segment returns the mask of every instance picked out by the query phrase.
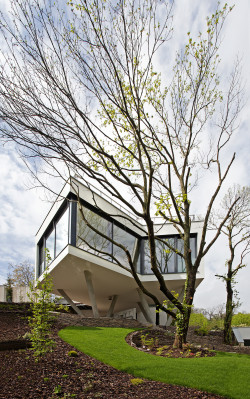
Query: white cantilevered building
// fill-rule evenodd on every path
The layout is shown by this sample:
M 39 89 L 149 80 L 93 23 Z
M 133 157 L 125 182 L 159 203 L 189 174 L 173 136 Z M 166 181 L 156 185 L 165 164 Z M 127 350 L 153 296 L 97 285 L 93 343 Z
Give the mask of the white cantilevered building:
M 121 267 L 114 261 L 114 257 L 125 266 L 129 267 L 123 250 L 107 239 L 108 236 L 115 242 L 126 246 L 131 254 L 140 279 L 147 289 L 157 296 L 160 301 L 166 299 L 159 289 L 159 283 L 151 271 L 148 241 L 145 227 L 141 221 L 137 220 L 127 211 L 103 194 L 87 187 L 78 180 L 71 178 L 64 188 L 43 222 L 36 236 L 37 253 L 36 266 L 36 277 L 41 281 L 46 265 L 46 248 L 51 259 L 47 270 L 53 278 L 54 294 L 64 296 L 74 307 L 74 302 L 80 302 L 91 306 L 94 317 L 120 315 L 133 317 L 139 320 L 154 323 L 167 324 L 167 318 L 165 314 L 155 312 L 154 302 L 140 291 L 131 273 Z M 186 275 L 183 260 L 176 252 L 167 252 L 168 248 L 162 241 L 156 241 L 158 265 L 169 289 L 182 295 L 184 288 Z M 172 246 L 181 251 L 182 242 L 173 225 L 165 223 L 161 218 L 156 218 L 155 233 L 159 237 L 170 241 Z M 191 228 L 191 240 L 190 245 L 193 257 L 195 259 L 203 222 L 193 220 Z M 96 230 L 89 228 L 83 219 L 79 209 L 79 198 L 84 211 L 84 216 Z M 197 276 L 196 285 L 198 286 L 204 277 L 204 269 L 202 263 Z

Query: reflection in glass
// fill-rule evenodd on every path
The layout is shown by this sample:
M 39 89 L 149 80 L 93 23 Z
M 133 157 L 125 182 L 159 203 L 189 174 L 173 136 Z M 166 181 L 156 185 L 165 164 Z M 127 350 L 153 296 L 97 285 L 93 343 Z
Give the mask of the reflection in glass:
M 191 257 L 192 263 L 194 263 L 196 259 L 196 239 L 195 237 L 191 237 L 190 239 L 190 243 Z M 184 259 L 180 256 L 178 254 L 177 259 L 177 265 L 178 273 L 181 272 L 185 272 L 186 270 Z M 177 247 L 180 252 L 183 253 L 184 245 L 183 240 L 180 238 L 178 238 L 178 245 Z
M 191 256 L 192 261 L 193 265 L 196 259 L 197 254 L 196 253 L 196 241 L 195 237 L 191 237 L 190 240 L 190 242 Z
M 55 258 L 55 230 L 53 227 L 53 229 L 46 239 L 45 246 L 45 247 L 47 251 L 48 256 L 50 257 L 51 261 Z M 46 265 L 47 267 L 49 263 L 47 259 L 46 260 Z
M 175 253 L 169 249 L 169 247 L 162 241 L 156 240 L 156 249 L 157 265 L 162 274 L 170 273 L 174 273 L 175 271 Z M 152 274 L 151 265 L 150 253 L 149 244 L 148 240 L 144 240 L 144 274 Z M 173 238 L 168 238 L 170 239 L 165 239 L 163 240 L 168 241 L 170 245 L 174 247 L 175 245 L 175 239 Z
M 175 253 L 169 249 L 169 248 L 164 242 L 160 241 L 156 241 L 156 251 L 157 261 L 158 267 L 163 274 L 170 273 L 174 273 L 175 271 Z M 173 238 L 168 238 L 170 239 L 165 239 L 169 244 L 170 245 L 174 247 L 175 245 L 175 239 Z
M 56 256 L 63 250 L 68 243 L 68 227 L 69 213 L 69 209 L 68 207 L 59 220 L 56 224 Z
M 148 240 L 144 239 L 146 240 L 143 240 L 144 248 L 144 261 L 143 274 L 152 274 L 151 265 L 150 253 L 149 244 Z
M 108 253 L 111 253 L 111 244 L 109 240 L 97 233 L 89 227 L 87 225 L 83 219 L 78 208 L 77 221 L 77 233 L 76 246 L 89 252 L 99 256 L 106 259 L 110 258 L 109 256 L 101 253 L 101 251 Z M 83 208 L 84 216 L 91 226 L 93 226 L 97 230 L 107 236 L 111 236 L 111 223 L 97 214 L 86 208 Z
M 137 241 L 136 237 L 135 237 L 126 231 L 114 224 L 113 227 L 113 238 L 117 243 L 121 244 L 127 248 L 131 255 L 132 259 L 135 259 L 135 263 L 136 261 L 136 245 Z M 128 260 L 126 255 L 124 251 L 119 247 L 115 245 L 113 247 L 113 254 L 117 260 L 123 264 L 124 265 L 129 266 Z M 138 253 L 137 256 L 138 258 Z
M 177 255 L 177 272 L 180 273 L 185 272 L 185 263 L 183 258 L 179 255 Z M 180 238 L 178 238 L 177 248 L 179 252 L 183 254 L 184 250 L 184 243 L 182 239 Z
M 43 240 L 39 245 L 39 270 L 38 272 L 39 276 L 43 273 L 45 268 L 44 255 L 44 249 Z
M 176 237 L 165 237 L 160 239 L 162 241 L 156 239 L 156 251 L 157 263 L 158 267 L 162 274 L 171 273 L 181 273 L 185 272 L 185 263 L 182 257 L 178 255 L 175 251 L 171 251 L 165 243 L 167 241 L 173 248 L 177 248 L 183 254 L 183 239 Z M 143 274 L 152 274 L 150 258 L 150 253 L 148 240 L 144 239 L 143 238 L 142 243 L 144 247 L 144 251 L 142 248 L 142 252 L 144 255 Z M 192 262 L 194 262 L 196 258 L 196 237 L 190 237 L 190 247 L 192 254 Z

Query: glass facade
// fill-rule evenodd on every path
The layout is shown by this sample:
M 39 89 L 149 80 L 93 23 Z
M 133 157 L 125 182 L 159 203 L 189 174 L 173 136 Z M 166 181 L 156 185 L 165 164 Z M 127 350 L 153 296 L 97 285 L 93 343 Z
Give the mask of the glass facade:
M 174 248 L 176 248 L 179 252 L 183 253 L 183 240 L 178 236 L 166 237 L 159 237 L 158 240 L 156 238 L 156 249 L 157 265 L 162 274 L 175 273 L 181 273 L 185 272 L 185 265 L 182 257 L 174 251 L 170 250 L 166 243 L 167 242 Z M 142 252 L 144 255 L 141 262 L 141 274 L 152 274 L 150 258 L 150 253 L 148 240 L 145 238 L 142 245 L 143 249 Z M 192 255 L 192 261 L 194 261 L 196 257 L 196 235 L 192 235 L 190 239 L 190 247 Z
M 112 262 L 119 262 L 128 267 L 128 261 L 124 250 L 110 241 L 109 238 L 117 243 L 125 246 L 133 256 L 135 251 L 136 237 L 131 234 L 127 231 L 121 228 L 112 221 L 108 220 L 96 213 L 85 207 L 82 207 L 82 213 L 78 207 L 77 214 L 77 230 L 76 245 L 77 247 L 99 256 Z M 83 220 L 86 219 L 87 223 Z
M 77 228 L 76 245 L 77 247 L 92 253 L 106 259 L 110 259 L 111 247 L 111 242 L 103 236 L 111 237 L 111 222 L 105 219 L 96 213 L 93 212 L 85 207 L 82 207 L 83 216 L 82 216 L 81 212 L 78 207 L 77 214 Z M 86 223 L 83 218 L 84 217 L 87 221 L 90 226 L 89 226 Z M 98 234 L 94 229 L 101 233 L 102 234 Z M 100 235 L 103 234 L 104 236 Z
M 64 249 L 66 245 L 68 245 L 69 219 L 69 207 L 67 207 L 65 211 L 60 218 L 55 224 L 55 256 L 59 256 L 57 255 Z
M 131 255 L 133 260 L 135 259 L 135 255 L 137 242 L 137 238 L 131 234 L 114 224 L 113 227 L 113 238 L 117 243 L 121 244 L 127 248 Z M 126 266 L 129 266 L 129 263 L 124 251 L 124 250 L 119 247 L 115 245 L 113 245 L 113 256 L 120 262 Z
M 86 206 L 82 206 L 82 212 L 74 201 L 65 204 L 55 217 L 38 244 L 38 276 L 44 271 L 46 259 L 45 250 L 47 248 L 51 262 L 69 244 L 115 263 L 120 263 L 129 268 L 128 260 L 124 250 L 114 243 L 121 244 L 127 248 L 136 267 L 137 272 L 144 274 L 152 274 L 150 259 L 150 254 L 148 240 L 138 236 L 115 221 L 104 217 Z M 185 272 L 185 266 L 182 258 L 176 252 L 169 249 L 167 243 L 179 251 L 183 252 L 183 242 L 178 235 L 159 237 L 156 241 L 156 247 L 157 265 L 162 274 Z M 194 261 L 196 257 L 196 235 L 192 234 L 190 241 L 190 248 L 192 252 L 192 260 Z
M 62 210 L 55 217 L 38 244 L 38 275 L 41 275 L 50 262 L 54 260 L 64 248 L 68 245 L 69 241 L 69 208 L 68 204 L 63 206 Z

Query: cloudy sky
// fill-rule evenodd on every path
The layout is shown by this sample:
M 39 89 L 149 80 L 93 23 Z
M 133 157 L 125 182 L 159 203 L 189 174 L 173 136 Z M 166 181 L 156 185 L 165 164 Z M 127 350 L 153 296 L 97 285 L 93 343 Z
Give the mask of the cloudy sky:
M 46 201 L 46 193 L 41 189 L 31 189 L 29 173 L 10 142 L 0 148 L 0 284 L 5 283 L 10 262 L 14 264 L 26 260 L 33 262 L 35 257 L 35 235 L 51 204 Z M 237 55 L 241 58 L 243 81 L 245 85 L 245 106 L 241 114 L 239 128 L 233 143 L 237 154 L 237 158 L 230 174 L 228 184 L 238 183 L 242 185 L 250 185 L 250 179 L 248 169 L 250 158 L 250 79 L 249 75 L 250 67 L 250 30 L 249 26 L 250 14 L 250 0 L 237 0 L 234 10 L 229 16 L 226 23 L 220 52 L 222 60 L 222 73 L 225 77 L 230 70 Z M 225 302 L 225 287 L 215 276 L 216 272 L 222 274 L 225 269 L 225 260 L 227 256 L 225 244 L 221 239 L 208 255 L 205 260 L 206 278 L 196 291 L 195 306 L 200 307 L 211 307 Z M 199 31 L 207 15 L 214 11 L 216 5 L 216 1 L 196 0 L 176 0 L 176 8 L 174 22 L 175 31 L 172 42 L 173 49 L 179 48 L 187 31 Z M 242 304 L 241 310 L 250 311 L 250 258 L 249 266 L 239 272 L 237 290 L 239 291 Z M 0 0 L 0 9 L 5 13 L 10 0 Z M 202 192 L 198 194 L 202 203 Z

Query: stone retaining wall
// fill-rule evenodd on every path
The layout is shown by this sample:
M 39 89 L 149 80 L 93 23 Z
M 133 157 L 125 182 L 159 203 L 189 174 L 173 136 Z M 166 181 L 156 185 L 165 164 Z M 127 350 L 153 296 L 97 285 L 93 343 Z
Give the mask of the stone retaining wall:
M 53 312 L 57 317 L 58 322 L 59 322 L 66 326 L 78 326 L 103 327 L 107 327 L 138 328 L 144 326 L 136 320 L 120 318 L 116 319 L 107 317 L 96 318 L 88 317 L 90 318 L 83 317 L 79 315 L 74 314 L 62 313 Z

